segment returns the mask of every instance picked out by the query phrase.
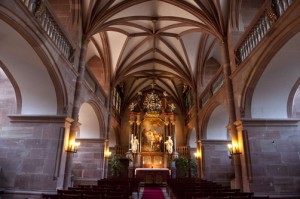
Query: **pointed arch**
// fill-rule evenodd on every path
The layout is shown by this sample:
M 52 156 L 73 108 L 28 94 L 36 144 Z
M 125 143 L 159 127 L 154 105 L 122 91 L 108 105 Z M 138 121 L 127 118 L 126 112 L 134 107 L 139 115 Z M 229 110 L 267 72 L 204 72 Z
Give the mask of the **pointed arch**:
M 8 16 L 0 13 L 1 33 L 2 34 L 7 36 L 5 40 L 0 41 L 1 45 L 6 47 L 4 52 L 0 52 L 5 59 L 1 59 L 6 68 L 14 79 L 19 88 L 20 94 L 22 98 L 17 97 L 18 110 L 17 114 L 55 115 L 67 114 L 68 109 L 68 98 L 63 79 L 52 56 L 49 53 L 50 50 L 46 48 L 41 39 L 41 37 L 37 37 L 36 33 L 30 32 L 32 29 L 25 24 L 21 20 L 17 22 L 13 20 Z M 19 48 L 15 48 L 16 41 Z M 12 59 L 11 55 L 15 55 Z M 22 68 L 26 68 L 26 70 L 20 69 Z
M 227 126 L 229 121 L 229 116 L 225 104 L 220 104 L 214 103 L 209 107 L 204 119 L 202 129 L 202 137 L 203 139 L 216 140 L 227 140 L 228 138 Z
M 296 50 L 296 46 L 299 46 L 300 42 L 299 26 L 298 28 L 298 32 L 290 31 L 284 35 L 275 42 L 274 46 L 269 47 L 265 52 L 258 60 L 255 65 L 259 66 L 251 74 L 244 88 L 242 103 L 242 109 L 245 113 L 241 116 L 251 118 L 289 118 L 289 110 L 288 110 L 290 94 L 299 76 L 298 68 L 299 58 L 299 50 Z M 287 53 L 288 53 L 291 59 L 284 59 L 284 63 L 280 63 L 280 57 Z M 293 52 L 287 52 L 293 48 Z

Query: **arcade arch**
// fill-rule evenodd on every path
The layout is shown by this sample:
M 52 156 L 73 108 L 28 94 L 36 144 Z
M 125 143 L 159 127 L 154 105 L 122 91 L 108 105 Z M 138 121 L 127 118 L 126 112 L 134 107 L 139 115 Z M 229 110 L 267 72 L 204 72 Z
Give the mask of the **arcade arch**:
M 33 44 L 30 35 L 24 30 L 19 28 L 17 31 L 14 27 L 14 24 L 9 24 L 1 19 L 0 22 L 2 38 L 3 37 L 7 38 L 0 41 L 0 51 L 1 67 L 6 69 L 14 80 L 16 84 L 13 84 L 15 91 L 20 91 L 17 93 L 17 100 L 18 108 L 16 113 L 26 115 L 56 115 L 63 112 L 64 104 L 66 102 L 63 87 L 58 80 L 58 77 L 53 68 L 49 60 L 42 59 L 45 57 L 42 48 L 35 48 L 33 47 L 39 44 Z
M 268 64 L 265 69 L 258 81 L 254 89 L 252 98 L 251 107 L 251 114 L 252 118 L 288 118 L 288 100 L 291 92 L 300 75 L 299 65 L 300 61 L 300 56 L 299 58 L 300 51 L 299 47 L 300 43 L 300 33 L 298 33 L 287 42 L 274 56 Z M 288 59 L 286 58 L 288 54 Z
M 211 114 L 207 123 L 206 131 L 205 136 L 206 134 L 206 139 L 211 140 L 226 140 L 228 139 L 228 135 L 226 126 L 228 125 L 229 119 L 229 118 L 226 107 L 224 104 L 218 105 L 220 106 L 215 107 Z
M 97 139 L 104 138 L 104 124 L 100 110 L 98 110 L 92 102 L 87 102 L 82 104 L 79 111 L 79 115 L 80 131 L 78 135 L 77 134 L 77 138 L 92 139 Z M 99 113 L 99 114 L 96 113 L 100 112 Z

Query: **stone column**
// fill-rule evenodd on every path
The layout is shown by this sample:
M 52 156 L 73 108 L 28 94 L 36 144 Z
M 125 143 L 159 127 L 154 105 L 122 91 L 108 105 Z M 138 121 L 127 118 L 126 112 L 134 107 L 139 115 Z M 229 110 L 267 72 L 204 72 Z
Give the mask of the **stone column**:
M 71 126 L 68 143 L 69 142 L 75 141 L 76 137 L 76 133 L 78 129 L 77 127 L 79 119 L 78 116 L 81 104 L 80 98 L 82 90 L 83 80 L 84 82 L 85 67 L 87 51 L 88 41 L 89 40 L 83 39 L 80 55 L 79 61 L 78 76 L 76 82 L 73 107 L 72 113 L 72 117 L 74 121 Z M 66 189 L 70 186 L 71 186 L 71 172 L 73 161 L 73 153 L 68 152 L 70 153 L 67 153 L 66 164 L 65 168 L 64 181 L 63 188 Z
M 199 153 L 198 155 L 200 156 L 198 157 L 196 157 L 197 164 L 198 168 L 198 176 L 199 178 L 203 178 L 202 167 L 203 163 L 202 165 L 202 153 L 203 155 L 202 150 L 202 144 L 200 140 L 197 140 L 196 143 L 197 146 L 196 153 Z
M 62 154 L 60 158 L 61 158 L 61 161 L 59 162 L 59 166 L 56 167 L 60 169 L 57 172 L 58 179 L 57 180 L 57 189 L 63 189 L 65 177 L 64 171 L 65 173 L 65 165 L 67 160 L 66 157 L 66 151 L 68 146 L 68 142 L 69 138 L 70 130 L 72 123 L 74 120 L 71 118 L 66 118 L 65 120 L 64 127 L 61 128 L 63 133 L 63 147 L 59 150 L 63 151 L 60 153 Z M 64 174 L 64 176 L 59 175 L 60 173 Z M 70 182 L 71 184 L 71 181 Z
M 249 181 L 253 180 L 252 179 L 252 174 L 250 152 L 248 137 L 247 131 L 244 129 L 242 121 L 237 121 L 233 124 L 235 124 L 238 134 L 238 138 L 239 142 L 238 144 L 240 148 L 240 155 L 242 178 L 243 187 L 243 191 L 248 192 L 250 191 Z
M 236 116 L 234 99 L 234 95 L 232 81 L 230 77 L 231 75 L 231 71 L 229 54 L 228 45 L 227 41 L 222 41 L 221 45 L 222 63 L 224 78 L 224 83 L 227 96 L 226 97 L 227 103 L 227 107 L 229 111 L 229 124 L 228 128 L 232 138 L 232 145 L 238 149 L 239 148 L 238 143 L 239 143 L 236 129 L 234 123 L 236 120 Z M 233 160 L 233 165 L 235 173 L 235 178 L 233 181 L 232 185 L 235 188 L 243 190 L 241 169 L 240 154 L 235 154 L 232 160 Z
M 243 190 L 242 181 L 242 174 L 241 165 L 241 161 L 240 157 L 241 153 L 238 152 L 239 148 L 238 147 L 232 155 L 231 153 L 231 155 L 235 177 L 231 182 L 231 188 L 235 189 L 239 189 Z M 231 134 L 232 132 L 232 126 L 227 126 L 228 129 Z M 234 143 L 234 141 L 231 142 L 233 142 L 233 147 L 235 147 L 234 145 L 238 143 Z
M 107 139 L 105 139 L 104 143 L 104 147 L 103 162 L 103 170 L 104 170 L 103 174 L 103 178 L 106 178 L 108 173 L 108 162 L 109 156 L 108 158 L 106 154 L 109 150 L 109 140 Z

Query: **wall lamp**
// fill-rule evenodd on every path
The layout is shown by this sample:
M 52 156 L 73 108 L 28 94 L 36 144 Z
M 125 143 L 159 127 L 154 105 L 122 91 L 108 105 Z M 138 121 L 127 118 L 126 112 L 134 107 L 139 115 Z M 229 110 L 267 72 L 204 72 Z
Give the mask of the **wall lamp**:
M 241 154 L 239 151 L 238 146 L 239 145 L 232 143 L 234 144 L 229 144 L 227 145 L 229 154 L 230 154 L 230 157 L 232 155 Z
M 107 150 L 104 152 L 104 157 L 107 158 L 109 158 L 111 155 L 112 154 L 111 151 Z
M 70 141 L 66 151 L 69 152 L 73 153 L 77 153 L 80 143 L 81 142 L 77 142 L 73 140 L 74 141 Z
M 201 153 L 197 151 L 197 152 L 194 153 L 194 155 L 196 159 L 200 159 L 201 157 Z

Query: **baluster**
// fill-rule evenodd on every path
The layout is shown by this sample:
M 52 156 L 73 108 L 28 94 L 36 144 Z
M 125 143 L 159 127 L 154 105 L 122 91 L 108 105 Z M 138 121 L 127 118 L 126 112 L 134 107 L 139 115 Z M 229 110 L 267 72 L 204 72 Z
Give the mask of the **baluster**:
M 252 30 L 250 34 L 251 48 L 251 52 L 252 52 L 256 45 L 255 44 L 255 40 L 254 35 Z
M 49 27 L 50 23 L 50 19 L 48 15 L 46 15 L 45 25 L 44 28 L 47 34 Z
M 29 10 L 32 14 L 34 9 L 35 0 L 29 0 L 28 7 Z
M 65 40 L 63 40 L 63 41 L 60 51 L 61 49 L 62 54 L 65 55 L 65 51 L 64 53 L 65 47 L 65 43 L 66 45 Z
M 254 43 L 254 47 L 256 47 L 258 43 L 256 30 L 256 26 L 253 30 L 252 34 L 253 36 Z
M 243 44 L 243 52 L 244 50 L 243 56 L 244 61 L 245 60 L 247 56 L 247 44 L 245 39 L 245 42 Z
M 283 11 L 285 12 L 287 10 L 288 6 L 286 0 L 280 0 L 282 1 Z
M 61 47 L 63 40 L 61 33 L 60 34 L 60 39 L 58 45 L 57 44 L 58 49 L 61 49 Z
M 26 6 L 29 10 L 29 0 L 23 0 L 23 2 Z
M 243 53 L 242 44 L 238 50 L 239 58 L 238 56 L 238 61 L 240 64 L 243 60 Z
M 248 54 L 247 48 L 248 50 L 247 41 L 248 40 L 245 40 L 244 45 L 244 59 L 248 58 L 247 57 L 247 52 Z
M 48 34 L 51 39 L 53 39 L 52 35 L 53 37 L 53 32 L 55 28 L 53 23 L 52 21 L 51 26 L 49 30 L 49 34 Z
M 260 36 L 260 40 L 263 38 L 264 34 L 263 20 L 262 18 L 261 18 L 258 28 L 258 32 Z
M 241 50 L 240 48 L 241 60 L 242 61 L 244 61 L 245 57 L 245 47 L 243 43 Z
M 244 57 L 244 61 L 246 59 L 247 55 L 247 44 L 248 43 L 244 42 L 244 48 L 243 46 L 244 54 L 243 52 Z
M 63 38 L 61 47 L 61 51 L 64 52 L 64 49 L 66 45 L 66 41 L 64 36 Z
M 62 33 L 60 33 L 60 41 L 58 47 L 60 50 L 62 46 L 64 41 L 64 35 L 63 37 Z
M 45 12 L 41 15 L 40 19 L 42 27 L 45 29 L 46 24 L 47 22 L 46 23 L 47 17 L 46 12 Z
M 64 44 L 64 37 L 62 33 L 61 34 L 61 39 L 59 45 L 59 49 L 61 50 Z
M 280 0 L 274 0 L 276 1 L 272 1 L 272 7 L 275 14 L 278 18 L 283 14 L 283 11 Z
M 70 52 L 69 54 L 70 49 L 69 44 L 66 48 L 66 58 L 68 58 L 69 60 Z
M 49 23 L 47 31 L 48 36 L 50 36 L 50 32 L 53 27 L 53 24 L 51 19 L 49 19 Z
M 60 34 L 57 30 L 56 33 L 57 34 L 56 37 L 56 46 L 58 46 L 60 39 Z
M 246 57 L 248 57 L 251 51 L 250 40 L 249 42 L 249 38 L 248 36 L 246 42 L 247 40 L 247 52 Z
M 292 3 L 294 1 L 290 0 L 287 0 L 287 2 L 288 8 Z
M 265 17 L 265 21 L 264 19 L 265 23 L 265 35 L 267 33 L 270 28 L 271 24 L 271 22 L 269 21 L 271 21 L 269 17 L 268 16 L 267 14 Z
M 67 54 L 68 55 L 69 44 L 67 40 L 66 39 L 65 51 L 64 49 L 65 53 L 65 56 L 68 58 Z
M 252 43 L 250 35 L 248 35 L 248 42 L 249 48 L 247 57 L 248 55 L 249 57 L 250 52 L 251 54 L 252 48 Z
M 57 32 L 57 34 L 56 45 L 58 46 L 60 41 L 60 37 L 61 37 L 59 32 Z
M 260 24 L 258 24 L 255 28 L 256 39 L 257 45 L 261 40 L 261 36 L 259 30 L 259 28 Z
M 260 24 L 259 23 L 256 27 L 255 32 L 256 30 L 256 34 L 257 44 L 261 41 L 261 36 L 259 30 L 260 32 L 259 28 Z
M 53 41 L 55 44 L 56 46 L 57 44 L 57 29 L 55 29 L 53 33 Z

